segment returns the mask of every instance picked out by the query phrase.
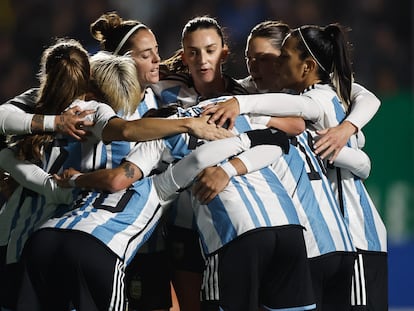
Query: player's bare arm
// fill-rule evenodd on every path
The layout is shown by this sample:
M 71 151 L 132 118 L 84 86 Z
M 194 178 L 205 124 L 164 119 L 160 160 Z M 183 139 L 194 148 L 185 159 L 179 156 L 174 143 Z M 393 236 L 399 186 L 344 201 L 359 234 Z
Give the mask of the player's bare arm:
M 130 162 L 124 161 L 119 167 L 111 169 L 103 169 L 85 173 L 81 173 L 73 169 L 66 169 L 60 176 L 54 175 L 54 177 L 57 181 L 58 185 L 62 187 L 74 187 L 88 189 L 102 190 L 110 192 L 116 192 L 128 188 L 133 183 L 142 178 L 142 172 L 137 166 Z

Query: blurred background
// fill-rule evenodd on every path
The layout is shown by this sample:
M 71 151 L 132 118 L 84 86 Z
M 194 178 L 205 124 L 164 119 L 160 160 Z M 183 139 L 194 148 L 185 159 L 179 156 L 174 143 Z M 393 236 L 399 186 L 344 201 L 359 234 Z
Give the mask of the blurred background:
M 152 28 L 158 39 L 161 57 L 167 58 L 180 47 L 181 30 L 189 19 L 198 15 L 209 15 L 218 19 L 227 34 L 231 55 L 225 66 L 225 72 L 236 78 L 242 78 L 247 74 L 244 61 L 244 50 L 247 36 L 251 28 L 259 22 L 269 19 L 285 21 L 293 28 L 305 24 L 325 25 L 336 21 L 351 28 L 350 38 L 354 47 L 353 61 L 356 81 L 375 93 L 382 101 L 381 109 L 364 130 L 367 138 L 366 151 L 372 159 L 372 174 L 365 183 L 385 222 L 389 233 L 389 276 L 390 310 L 414 310 L 414 215 L 414 121 L 413 80 L 414 66 L 412 61 L 413 51 L 413 8 L 411 0 L 351 0 L 343 1 L 319 0 L 211 0 L 207 1 L 177 0 L 0 0 L 0 103 L 38 84 L 36 77 L 42 49 L 52 42 L 52 38 L 65 36 L 76 38 L 93 54 L 99 48 L 89 33 L 89 24 L 105 12 L 116 10 L 125 19 L 138 19 Z

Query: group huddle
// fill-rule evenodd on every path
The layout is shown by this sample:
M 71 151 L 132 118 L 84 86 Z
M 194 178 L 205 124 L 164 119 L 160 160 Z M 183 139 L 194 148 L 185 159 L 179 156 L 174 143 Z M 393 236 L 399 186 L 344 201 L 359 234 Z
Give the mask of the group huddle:
M 344 29 L 338 23 L 325 26 L 307 25 L 292 29 L 280 21 L 265 21 L 256 25 L 247 37 L 245 53 L 248 77 L 237 80 L 223 73 L 223 65 L 229 53 L 222 29 L 214 18 L 203 16 L 192 18 L 183 28 L 180 49 L 170 58 L 161 60 L 155 35 L 149 27 L 136 20 L 123 20 L 115 11 L 103 15 L 90 25 L 90 33 L 101 44 L 101 51 L 91 56 L 76 39 L 59 39 L 42 53 L 39 75 L 40 85 L 0 105 L 0 128 L 5 140 L 0 155 L 2 205 L 0 211 L 0 306 L 6 310 L 52 310 L 56 311 L 129 310 L 233 311 L 286 310 L 388 310 L 386 229 L 363 183 L 370 173 L 371 162 L 364 150 L 365 138 L 361 130 L 374 116 L 381 104 L 375 95 L 355 82 Z

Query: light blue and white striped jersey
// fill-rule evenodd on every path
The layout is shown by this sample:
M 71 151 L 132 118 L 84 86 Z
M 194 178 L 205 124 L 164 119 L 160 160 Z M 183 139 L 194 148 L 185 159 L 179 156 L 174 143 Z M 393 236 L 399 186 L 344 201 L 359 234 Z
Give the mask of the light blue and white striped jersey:
M 13 125 L 7 123 L 10 115 L 20 115 L 24 113 L 32 113 L 35 105 L 38 94 L 38 88 L 32 88 L 0 105 L 0 132 L 4 134 L 0 134 L 1 144 L 1 148 L 7 147 L 5 134 L 8 127 Z M 7 245 L 13 220 L 15 216 L 15 209 L 9 207 L 10 205 L 15 206 L 21 199 L 22 189 L 17 188 L 13 193 L 10 198 L 7 199 L 2 196 L 1 200 L 0 215 L 0 246 Z M 23 132 L 29 132 L 32 117 L 30 114 L 26 121 L 23 114 L 16 126 L 21 127 L 14 129 Z M 18 202 L 11 204 L 6 203 L 9 201 Z
M 205 140 L 197 138 L 186 133 L 183 133 L 160 139 L 149 141 L 137 144 L 132 151 L 125 159 L 132 162 L 140 168 L 144 176 L 148 176 L 154 168 L 157 168 L 161 163 L 168 164 L 179 160 L 188 154 L 193 150 L 205 142 Z M 169 118 L 196 117 L 200 116 L 203 110 L 203 106 L 209 103 L 206 103 L 191 107 L 185 109 L 178 107 L 177 113 Z M 242 133 L 248 130 L 252 129 L 249 116 L 245 115 L 240 115 L 236 120 L 233 130 L 234 134 Z M 264 125 L 256 125 L 257 127 L 264 128 Z
M 355 251 L 352 242 L 350 234 L 341 213 L 329 181 L 326 176 L 326 172 L 323 164 L 319 158 L 313 153 L 313 139 L 310 132 L 306 131 L 291 140 L 292 144 L 288 154 L 284 154 L 281 159 L 272 166 L 287 191 L 292 197 L 298 212 L 301 223 L 306 229 L 304 233 L 308 256 L 310 258 L 333 252 L 340 251 L 350 252 Z
M 101 138 L 102 129 L 107 123 L 109 119 L 115 116 L 114 111 L 108 105 L 94 101 L 83 101 L 77 100 L 71 105 L 76 105 L 84 109 L 89 109 L 97 111 L 88 117 L 96 124 L 90 130 L 92 134 L 86 142 L 81 143 L 72 139 L 68 139 L 58 135 L 50 149 L 45 150 L 45 154 L 42 165 L 44 170 L 52 174 L 61 172 L 62 169 L 72 167 L 85 171 L 95 169 L 99 153 L 96 148 Z M 19 190 L 22 195 L 18 200 L 14 199 L 7 201 L 5 208 L 13 211 L 0 216 L 0 226 L 4 223 L 9 224 L 9 235 L 7 240 L 8 248 L 8 263 L 16 262 L 19 258 L 25 242 L 29 235 L 40 226 L 43 222 L 57 214 L 61 214 L 65 206 L 60 206 L 50 202 L 41 196 L 19 186 Z
M 301 225 L 292 200 L 282 185 L 278 177 L 271 168 L 265 168 L 259 171 L 241 176 L 233 177 L 229 186 L 208 205 L 201 205 L 195 200 L 191 200 L 197 227 L 199 231 L 205 254 L 210 254 L 239 236 L 251 230 L 260 228 L 294 224 Z M 139 144 L 126 159 L 139 167 L 146 176 L 157 166 L 159 160 L 170 162 L 181 159 L 203 142 L 187 134 L 181 134 L 167 138 Z M 248 115 L 240 115 L 235 121 L 234 133 L 241 133 L 253 129 Z M 197 115 L 202 112 L 198 105 L 184 110 L 179 110 L 179 116 L 192 116 Z M 183 206 L 177 206 L 179 210 Z
M 91 191 L 84 194 L 81 200 L 75 203 L 75 208 L 61 217 L 50 219 L 42 227 L 77 230 L 85 232 L 92 235 L 101 241 L 122 259 L 128 263 L 144 242 L 148 240 L 162 216 L 163 212 L 159 204 L 159 200 L 150 178 L 146 178 L 135 183 L 131 188 L 114 193 L 108 193 Z M 204 141 L 198 139 L 187 134 L 181 134 L 137 144 L 125 159 L 139 166 L 147 177 L 163 161 L 169 163 L 182 158 Z M 179 108 L 179 112 L 173 117 L 199 116 L 202 110 L 200 106 L 186 109 Z M 235 125 L 246 129 L 248 119 L 241 116 Z
M 36 193 L 26 188 L 19 186 L 15 192 L 20 197 L 17 203 L 12 197 L 10 203 L 18 207 L 11 224 L 12 228 L 7 243 L 7 250 L 6 263 L 13 263 L 18 261 L 21 255 L 25 242 L 35 230 L 50 217 L 61 214 L 67 211 L 67 204 L 59 204 L 47 197 Z M 73 200 L 76 196 L 75 190 L 73 193 Z
M 196 105 L 207 98 L 203 98 L 197 91 L 194 86 L 194 83 L 190 75 L 183 73 L 176 74 L 172 74 L 168 75 L 157 83 L 158 84 L 150 85 L 159 100 L 161 105 L 177 104 L 179 107 L 186 108 Z M 234 79 L 226 75 L 223 75 L 225 85 L 225 89 L 224 93 L 216 94 L 222 96 L 227 95 L 244 94 L 248 94 L 247 90 Z
M 273 169 L 269 168 L 264 168 L 260 170 L 240 176 L 236 176 L 232 177 L 227 187 L 214 198 L 211 202 L 206 205 L 201 204 L 197 199 L 193 198 L 193 204 L 197 225 L 204 254 L 209 255 L 215 252 L 228 243 L 240 236 L 252 230 L 268 227 L 291 225 L 300 225 L 299 217 L 293 202 Z
M 137 182 L 129 189 L 113 193 L 91 192 L 83 194 L 82 198 L 71 207 L 71 211 L 60 217 L 51 219 L 42 226 L 83 231 L 92 235 L 103 242 L 118 256 L 128 264 L 137 251 L 153 232 L 162 214 L 161 210 L 158 205 L 159 200 L 152 186 L 152 180 L 148 179 Z M 118 166 L 136 143 L 132 142 L 117 141 L 104 146 L 105 150 L 102 154 L 101 163 L 106 163 L 103 167 L 110 168 Z M 152 108 L 159 108 L 152 90 L 147 89 L 143 100 L 134 114 L 126 117 L 127 121 L 141 118 L 143 114 Z
M 101 157 L 102 167 L 108 168 L 112 168 L 117 167 L 125 156 L 131 149 L 135 144 L 135 142 L 118 141 L 114 141 L 108 144 L 100 144 L 104 150 Z M 158 109 L 158 103 L 154 93 L 149 87 L 145 91 L 145 95 L 143 100 L 141 101 L 136 110 L 132 115 L 123 115 L 121 111 L 116 114 L 126 120 L 135 120 L 139 119 L 150 109 Z
M 119 166 L 124 157 L 126 156 L 136 143 L 137 142 L 118 141 L 114 141 L 108 144 L 100 143 L 104 151 L 102 154 L 102 165 L 106 168 L 113 168 Z M 158 109 L 159 105 L 156 97 L 152 89 L 148 87 L 145 91 L 144 98 L 138 106 L 135 112 L 131 115 L 125 116 L 120 112 L 116 114 L 126 120 L 134 120 L 142 118 L 146 112 L 152 109 Z M 140 252 L 144 252 L 146 253 L 159 250 L 165 248 L 164 244 L 164 240 L 161 235 L 161 232 L 158 232 L 152 236 L 151 243 L 146 244 L 140 248 Z
M 328 166 L 328 177 L 344 215 L 346 224 L 348 225 L 355 247 L 363 250 L 387 252 L 387 245 L 386 228 L 361 179 L 353 175 L 348 169 L 340 168 L 333 168 Z M 319 122 L 310 124 L 309 127 L 316 129 L 326 128 L 335 126 L 342 122 L 345 118 L 345 113 L 342 105 L 335 92 L 328 85 L 316 85 L 304 91 L 303 95 L 311 98 L 322 106 L 324 111 L 324 117 L 319 120 Z M 356 136 L 353 135 L 346 146 L 357 149 L 358 145 Z
M 188 108 L 197 105 L 202 101 L 207 99 L 201 96 L 194 87 L 194 83 L 190 75 L 183 73 L 179 73 L 177 74 L 170 74 L 156 84 L 151 86 L 155 93 L 161 104 L 177 104 L 183 108 Z M 183 191 L 172 205 L 172 206 L 169 212 L 168 222 L 176 226 L 189 229 L 196 229 L 196 226 L 193 213 L 191 206 L 191 195 L 189 191 Z M 225 83 L 225 92 L 219 95 L 248 94 L 247 90 L 234 79 L 225 75 L 223 76 Z M 185 113 L 186 116 L 190 116 L 192 113 Z
M 95 110 L 94 114 L 90 115 L 95 124 L 90 130 L 92 134 L 86 141 L 80 142 L 71 138 L 65 137 L 58 135 L 52 147 L 45 152 L 45 159 L 43 165 L 43 169 L 48 172 L 53 173 L 58 173 L 67 168 L 72 167 L 80 171 L 85 172 L 103 168 L 109 168 L 118 166 L 120 162 L 130 150 L 134 143 L 126 142 L 115 142 L 105 145 L 102 141 L 101 133 L 108 121 L 112 118 L 117 116 L 111 107 L 105 104 L 94 101 L 81 101 L 77 100 L 72 105 L 76 105 L 83 109 L 88 109 Z M 0 225 L 4 222 L 10 225 L 9 237 L 7 239 L 9 245 L 10 253 L 9 262 L 14 262 L 19 258 L 25 242 L 29 235 L 48 219 L 61 216 L 65 210 L 63 206 L 57 206 L 54 203 L 48 204 L 48 208 L 33 208 L 41 205 L 45 200 L 36 196 L 33 193 L 23 199 L 10 201 L 10 205 L 15 212 L 11 213 L 5 217 L 0 216 Z M 149 108 L 157 108 L 157 102 L 153 93 L 150 89 L 145 93 L 145 97 L 138 107 L 135 113 L 125 118 L 129 120 L 139 119 Z M 66 210 L 72 208 L 71 206 L 66 206 Z M 24 190 L 24 194 L 29 193 Z M 58 209 L 54 210 L 53 206 Z
M 75 202 L 72 210 L 60 217 L 50 219 L 43 224 L 42 228 L 54 228 L 70 230 L 77 230 L 90 234 L 99 240 L 116 254 L 119 258 L 123 260 L 128 264 L 145 241 L 151 236 L 163 213 L 156 190 L 153 186 L 152 178 L 145 178 L 137 182 L 127 189 L 115 193 L 97 192 L 95 191 L 89 192 L 76 202 Z
M 44 226 L 51 227 L 84 231 L 96 237 L 127 262 L 131 259 L 133 255 L 152 232 L 154 227 L 161 217 L 162 212 L 158 204 L 158 198 L 152 186 L 152 180 L 147 178 L 134 184 L 133 188 L 113 194 L 90 192 L 84 199 L 79 207 L 60 218 L 49 220 Z M 249 221 L 243 217 L 238 219 L 234 214 L 231 218 L 234 222 L 235 235 L 223 237 L 220 243 L 226 243 L 237 236 L 253 229 L 279 225 L 300 224 L 292 201 L 275 174 L 269 167 L 249 176 L 250 182 L 245 180 L 245 176 L 236 179 L 234 187 L 244 193 L 247 212 L 251 217 Z M 125 159 L 138 166 L 146 176 L 162 162 L 171 163 L 184 157 L 204 141 L 187 134 L 181 134 L 161 139 L 137 144 Z M 235 134 L 252 129 L 248 115 L 238 116 L 235 125 Z M 187 109 L 178 108 L 178 113 L 173 117 L 187 117 L 200 115 L 203 107 L 195 106 Z M 238 208 L 243 207 L 241 202 L 237 202 Z M 139 208 L 129 209 L 132 205 L 139 206 Z M 236 206 L 229 204 L 229 210 Z M 257 185 L 260 189 L 253 190 Z M 231 197 L 236 197 L 232 193 Z

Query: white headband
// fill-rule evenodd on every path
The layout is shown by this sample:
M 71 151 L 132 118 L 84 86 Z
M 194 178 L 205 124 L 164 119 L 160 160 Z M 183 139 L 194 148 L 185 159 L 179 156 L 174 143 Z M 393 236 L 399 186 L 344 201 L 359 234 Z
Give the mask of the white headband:
M 302 40 L 305 46 L 309 53 L 312 57 L 323 70 L 327 73 L 329 73 L 322 65 L 315 56 L 312 52 L 310 48 L 306 42 L 302 34 L 301 29 L 300 27 L 298 28 L 297 29 Z
M 133 33 L 137 30 L 141 28 L 148 28 L 146 25 L 142 24 L 138 24 L 136 25 L 130 29 L 122 39 L 113 53 L 114 55 L 118 55 L 118 53 L 121 49 L 125 43 Z

